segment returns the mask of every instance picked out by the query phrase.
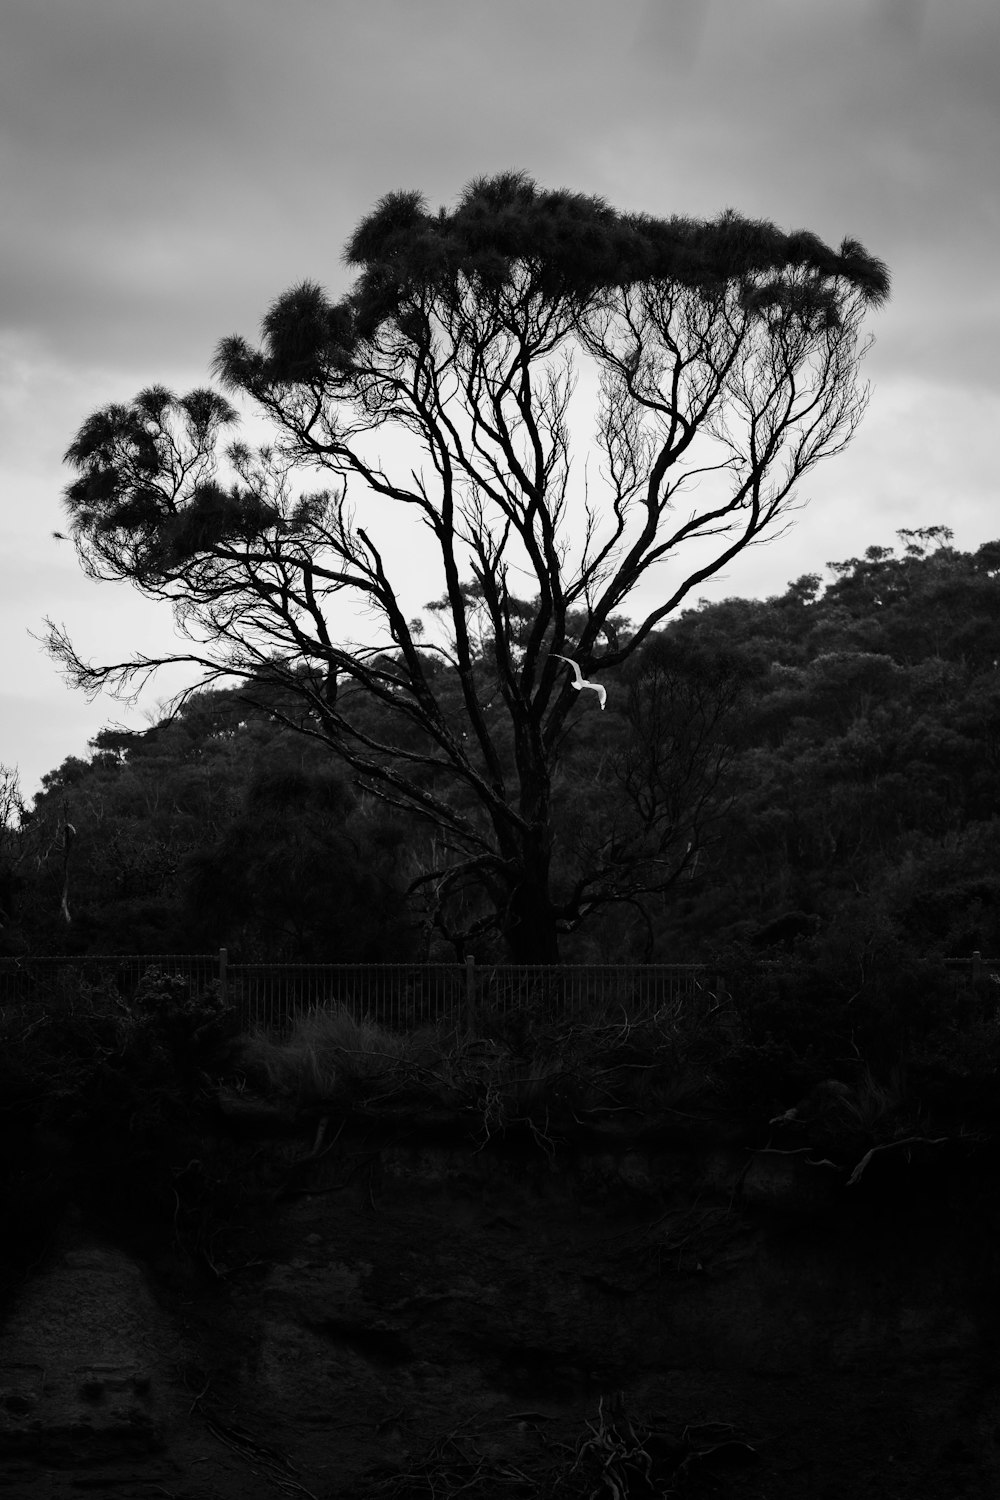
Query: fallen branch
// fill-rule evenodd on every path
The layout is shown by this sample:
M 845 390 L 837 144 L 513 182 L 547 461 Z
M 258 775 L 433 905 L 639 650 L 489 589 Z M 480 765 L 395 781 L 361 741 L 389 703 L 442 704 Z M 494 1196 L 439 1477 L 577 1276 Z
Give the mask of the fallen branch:
M 856 1184 L 873 1157 L 878 1153 L 918 1144 L 936 1145 L 946 1143 L 950 1137 L 930 1138 L 912 1136 L 871 1148 L 864 1156 L 856 1166 L 848 1179 L 846 1186 L 849 1187 Z

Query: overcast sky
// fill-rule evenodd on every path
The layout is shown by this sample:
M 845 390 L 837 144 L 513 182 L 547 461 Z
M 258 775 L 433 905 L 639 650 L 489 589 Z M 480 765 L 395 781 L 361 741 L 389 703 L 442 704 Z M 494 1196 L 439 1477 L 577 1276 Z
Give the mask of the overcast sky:
M 89 412 L 155 382 L 183 390 L 205 383 L 216 340 L 232 331 L 255 337 L 268 303 L 305 277 L 341 296 L 351 283 L 339 257 L 349 232 L 385 191 L 418 187 L 433 207 L 450 204 L 472 176 L 523 167 L 542 185 L 600 194 L 616 208 L 712 218 L 725 206 L 788 228 L 808 227 L 833 244 L 850 234 L 891 267 L 893 300 L 869 319 L 877 341 L 864 366 L 873 395 L 852 446 L 808 475 L 801 496 L 810 500 L 787 535 L 736 560 L 709 596 L 777 594 L 791 579 L 895 538 L 897 528 L 948 524 L 963 549 L 1000 536 L 996 515 L 1000 385 L 1000 8 L 992 0 L 346 0 L 6 0 L 0 9 L 0 595 L 0 763 L 19 766 L 25 793 L 109 721 L 142 728 L 172 681 L 134 708 L 69 690 L 32 636 L 46 614 L 65 625 L 84 656 L 171 645 L 170 615 L 123 586 L 87 582 L 69 545 L 51 537 L 62 525 L 63 453 Z

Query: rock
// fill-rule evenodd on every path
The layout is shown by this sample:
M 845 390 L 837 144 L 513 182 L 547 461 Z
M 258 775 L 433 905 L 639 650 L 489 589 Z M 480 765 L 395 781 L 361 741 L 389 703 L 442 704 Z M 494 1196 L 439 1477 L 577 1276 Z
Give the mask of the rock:
M 170 1361 L 176 1357 L 175 1341 L 147 1287 L 140 1267 L 125 1253 L 110 1246 L 87 1242 L 65 1252 L 63 1260 L 27 1285 L 0 1335 L 0 1454 L 39 1457 L 49 1464 L 85 1462 L 95 1455 L 152 1452 L 163 1445 L 167 1415 L 164 1394 L 169 1383 Z

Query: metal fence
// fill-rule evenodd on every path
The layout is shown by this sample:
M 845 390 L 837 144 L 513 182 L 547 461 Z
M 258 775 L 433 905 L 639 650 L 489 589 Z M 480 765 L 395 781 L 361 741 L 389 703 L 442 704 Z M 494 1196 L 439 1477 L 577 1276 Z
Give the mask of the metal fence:
M 194 994 L 216 984 L 225 1001 L 236 1009 L 242 1028 L 282 1033 L 302 1010 L 342 1005 L 359 1018 L 366 1015 L 394 1029 L 407 1030 L 436 1020 L 471 1027 L 485 1013 L 507 1017 L 533 1010 L 569 1019 L 612 1010 L 633 1019 L 682 1003 L 706 1003 L 721 990 L 722 979 L 704 965 L 542 965 L 424 964 L 347 964 L 233 963 L 224 949 L 208 955 L 97 955 L 0 959 L 0 1006 L 25 1006 L 63 1010 L 132 1000 L 151 969 L 187 979 Z
M 995 985 L 1000 979 L 1000 962 L 983 959 L 981 954 L 977 949 L 969 958 L 946 958 L 942 961 L 945 968 L 957 975 L 961 981 L 971 984 L 976 990 L 986 985 Z
M 216 985 L 224 1000 L 235 1008 L 242 1028 L 282 1033 L 304 1010 L 342 1005 L 359 1018 L 366 1016 L 394 1029 L 407 1030 L 435 1020 L 470 1028 L 485 1014 L 503 1017 L 532 1012 L 569 1019 L 612 1013 L 636 1019 L 678 1006 L 714 1006 L 726 992 L 725 976 L 701 964 L 555 965 L 417 964 L 349 964 L 233 963 L 224 949 L 212 954 L 41 956 L 0 958 L 0 1008 L 21 1007 L 66 1011 L 132 1001 L 150 970 L 184 977 L 195 995 Z M 997 992 L 993 979 L 1000 966 L 975 954 L 969 958 L 945 960 L 958 982 Z
M 472 1028 L 484 1014 L 503 1017 L 532 1012 L 568 1019 L 589 1016 L 611 1009 L 635 1019 L 680 1002 L 698 1003 L 718 981 L 703 965 L 482 965 L 469 961 L 464 964 L 307 966 L 303 965 L 229 965 L 226 988 L 247 1025 L 280 1032 L 297 1010 L 339 1003 L 358 1016 L 367 1015 L 394 1029 L 409 1029 L 438 1019 Z
M 457 1018 L 465 1009 L 469 998 L 466 970 L 458 964 L 398 965 L 320 965 L 270 964 L 228 964 L 224 981 L 227 1001 L 234 1005 L 245 1029 L 260 1028 L 273 1033 L 286 1030 L 298 1012 L 341 1005 L 359 1019 L 366 1015 L 396 1030 L 412 1029 L 432 1021 Z

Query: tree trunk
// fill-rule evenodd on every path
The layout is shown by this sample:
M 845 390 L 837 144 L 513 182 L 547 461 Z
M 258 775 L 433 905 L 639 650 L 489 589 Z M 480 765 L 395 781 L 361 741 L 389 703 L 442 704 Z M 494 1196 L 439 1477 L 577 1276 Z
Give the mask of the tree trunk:
M 525 856 L 519 873 L 520 878 L 510 891 L 504 934 L 511 961 L 520 964 L 557 964 L 560 956 L 555 914 L 549 894 L 549 861 L 547 851 L 535 850 Z
M 515 752 L 519 784 L 518 810 L 524 822 L 517 836 L 512 840 L 506 827 L 497 827 L 498 837 L 510 860 L 508 894 L 503 930 L 511 961 L 520 964 L 555 964 L 559 962 L 559 947 L 555 913 L 550 894 L 551 837 L 550 820 L 550 771 L 536 725 L 525 716 L 515 722 Z

